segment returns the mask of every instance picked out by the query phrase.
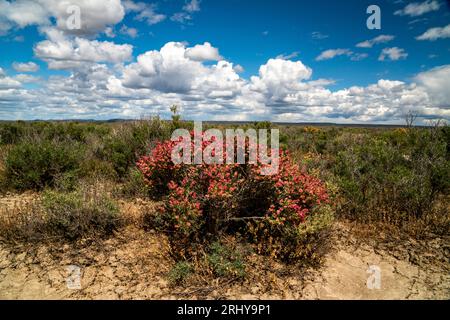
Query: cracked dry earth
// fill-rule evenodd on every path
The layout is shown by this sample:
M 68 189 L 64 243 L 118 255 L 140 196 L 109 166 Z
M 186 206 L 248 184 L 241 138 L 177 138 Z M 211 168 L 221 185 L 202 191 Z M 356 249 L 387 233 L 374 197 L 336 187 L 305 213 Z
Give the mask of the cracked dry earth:
M 315 269 L 306 269 L 290 266 L 255 255 L 249 257 L 246 280 L 235 282 L 206 279 L 184 286 L 171 286 L 167 280 L 167 275 L 174 263 L 169 256 L 168 240 L 163 236 L 131 225 L 120 230 L 114 236 L 104 240 L 87 240 L 75 246 L 67 245 L 44 245 L 12 246 L 0 245 L 0 299 L 450 299 L 449 239 L 436 239 L 422 243 L 415 242 L 411 247 L 399 246 L 393 251 L 357 242 L 346 226 L 338 223 L 333 238 L 333 249 L 325 256 L 323 266 Z M 80 267 L 81 289 L 69 289 L 66 282 L 70 277 L 68 268 L 72 264 Z M 368 289 L 367 284 L 369 266 L 377 266 L 380 271 L 380 288 Z M 415 251 L 421 245 L 433 250 Z

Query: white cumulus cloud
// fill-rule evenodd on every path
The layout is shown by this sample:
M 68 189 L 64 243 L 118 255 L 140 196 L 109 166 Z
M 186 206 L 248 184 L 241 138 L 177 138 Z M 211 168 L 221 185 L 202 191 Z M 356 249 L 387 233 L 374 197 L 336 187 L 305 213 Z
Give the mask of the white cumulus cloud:
M 120 29 L 120 33 L 126 35 L 127 35 L 132 38 L 136 38 L 138 34 L 138 30 L 135 28 L 129 27 L 125 25 L 123 25 Z
M 117 63 L 130 60 L 132 56 L 132 46 L 128 44 L 119 45 L 112 42 L 106 41 L 88 40 L 84 38 L 76 37 L 74 39 L 68 38 L 60 31 L 55 29 L 46 29 L 46 33 L 49 39 L 37 43 L 34 48 L 34 52 L 37 57 L 47 62 L 51 69 L 69 69 L 80 65 L 84 62 L 104 62 Z
M 428 1 L 421 2 L 417 2 L 411 3 L 405 6 L 403 9 L 395 11 L 394 15 L 407 15 L 411 17 L 416 17 L 424 14 L 430 12 L 439 10 L 439 9 L 441 5 L 440 1 L 436 0 L 426 0 Z
M 430 94 L 431 100 L 433 100 L 435 105 L 450 108 L 450 65 L 443 65 L 424 72 L 420 73 L 414 78 L 416 82 L 424 87 Z
M 1 68 L 0 69 L 0 92 L 1 94 L 1 90 L 18 88 L 21 87 L 21 82 L 16 79 L 10 78 L 12 77 L 7 76 L 6 72 Z
M 51 17 L 55 20 L 55 27 L 69 34 L 86 34 L 91 35 L 99 32 L 103 32 L 107 27 L 119 23 L 124 17 L 125 11 L 120 0 L 73 0 L 69 1 L 49 0 L 21 0 L 11 1 L 0 0 L 0 27 L 4 32 L 14 27 L 23 28 L 27 26 L 34 25 L 42 27 L 47 27 L 52 25 Z M 68 18 L 74 13 L 67 9 L 71 6 L 75 6 L 79 8 L 80 14 L 80 29 L 73 29 L 67 25 Z
M 14 69 L 15 70 L 19 72 L 35 72 L 39 70 L 39 66 L 36 63 L 32 62 L 22 63 L 18 62 L 14 62 L 12 65 Z
M 434 41 L 438 39 L 441 39 L 450 38 L 450 24 L 444 27 L 437 27 L 428 29 L 428 30 L 421 35 L 415 38 L 418 40 L 425 40 Z
M 188 12 L 196 12 L 200 11 L 200 0 L 192 0 L 189 3 L 188 1 L 182 9 Z
M 157 8 L 156 4 L 151 4 L 143 2 L 136 2 L 129 0 L 127 0 L 122 2 L 127 12 L 134 12 L 138 14 L 134 18 L 139 21 L 146 21 L 148 25 L 153 25 L 161 22 L 166 19 L 166 15 L 157 12 Z
M 186 23 L 190 22 L 193 18 L 192 14 L 200 11 L 200 0 L 193 0 L 186 2 L 186 4 L 182 7 L 182 11 L 174 13 L 171 17 L 170 19 L 173 21 L 185 24 Z
M 320 54 L 320 55 L 316 57 L 316 61 L 328 60 L 333 58 L 337 56 L 345 55 L 349 56 L 352 55 L 352 51 L 348 49 L 329 49 L 324 51 Z
M 352 86 L 336 90 L 329 86 L 336 82 L 332 79 L 314 78 L 312 69 L 292 55 L 279 56 L 268 60 L 259 67 L 258 73 L 247 79 L 238 75 L 244 68 L 221 57 L 218 50 L 208 42 L 190 45 L 180 42 L 169 42 L 157 50 L 150 50 L 133 58 L 131 46 L 84 38 L 78 35 L 69 35 L 55 27 L 42 27 L 46 39 L 37 43 L 34 48 L 35 56 L 49 63 L 50 68 L 67 69 L 69 74 L 50 75 L 46 80 L 24 74 L 9 76 L 0 67 L 0 119 L 29 118 L 136 118 L 142 115 L 157 114 L 168 117 L 170 104 L 179 104 L 184 118 L 204 120 L 231 120 L 318 121 L 348 123 L 352 122 L 393 123 L 402 123 L 404 114 L 410 110 L 416 110 L 423 118 L 441 118 L 450 119 L 449 94 L 450 65 L 446 65 L 419 73 L 408 82 L 385 78 L 366 86 Z M 351 59 L 363 58 L 364 54 L 355 53 L 347 49 L 335 49 L 322 54 L 323 59 L 344 55 Z M 403 48 L 385 48 L 383 59 L 399 60 L 406 57 Z M 24 84 L 37 81 L 36 85 L 30 87 Z
M 385 43 L 391 41 L 395 38 L 393 35 L 381 35 L 369 40 L 367 40 L 356 44 L 356 47 L 365 48 L 371 48 L 376 44 Z
M 49 23 L 49 14 L 48 10 L 43 7 L 42 4 L 36 1 L 29 0 L 21 1 L 14 1 L 10 2 L 5 0 L 0 0 L 0 31 L 5 32 L 12 28 L 16 26 L 22 28 L 32 25 L 43 25 Z
M 137 62 L 129 65 L 124 69 L 122 82 L 125 87 L 137 89 L 138 88 L 145 88 L 166 93 L 170 92 L 187 94 L 198 91 L 200 98 L 202 94 L 208 94 L 211 90 L 230 91 L 234 91 L 238 89 L 238 85 L 234 82 L 239 80 L 239 77 L 233 68 L 232 64 L 225 61 L 219 61 L 216 65 L 208 66 L 203 65 L 201 61 L 205 61 L 204 56 L 200 59 L 193 59 L 187 54 L 191 48 L 186 48 L 185 44 L 177 42 L 169 42 L 158 51 L 157 50 L 149 51 L 137 57 Z
M 380 61 L 384 61 L 387 59 L 394 61 L 400 60 L 402 59 L 406 59 L 408 55 L 408 53 L 406 53 L 404 49 L 396 47 L 391 47 L 393 48 L 384 48 L 381 53 L 378 59 Z
M 218 61 L 222 59 L 217 48 L 211 46 L 210 42 L 206 42 L 202 45 L 195 45 L 194 47 L 186 49 L 185 56 L 188 58 L 195 61 Z

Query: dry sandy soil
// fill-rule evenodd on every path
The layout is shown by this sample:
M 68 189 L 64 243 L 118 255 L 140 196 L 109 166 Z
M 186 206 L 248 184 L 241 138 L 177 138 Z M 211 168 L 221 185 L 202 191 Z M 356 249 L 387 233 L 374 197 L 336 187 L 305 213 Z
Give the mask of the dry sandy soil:
M 169 251 L 167 239 L 162 235 L 131 225 L 122 229 L 109 239 L 99 240 L 87 240 L 76 245 L 0 245 L 0 299 L 281 299 L 450 299 L 449 239 L 438 238 L 420 242 L 411 240 L 395 246 L 387 246 L 363 243 L 357 239 L 347 225 L 338 222 L 332 237 L 333 248 L 325 257 L 321 268 L 307 269 L 287 265 L 255 255 L 249 257 L 247 276 L 244 280 L 230 281 L 222 279 L 198 281 L 188 286 L 171 286 L 167 280 L 167 275 L 173 264 Z M 68 289 L 67 282 L 69 265 L 78 265 L 81 271 L 81 289 Z M 369 289 L 367 285 L 369 266 L 377 266 L 380 271 L 380 288 Z M 133 211 L 132 206 L 123 209 Z

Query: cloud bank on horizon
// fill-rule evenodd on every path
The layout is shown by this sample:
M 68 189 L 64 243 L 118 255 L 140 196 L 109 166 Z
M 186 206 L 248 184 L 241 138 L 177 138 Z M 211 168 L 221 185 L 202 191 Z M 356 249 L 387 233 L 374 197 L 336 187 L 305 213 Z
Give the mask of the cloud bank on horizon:
M 450 12 L 445 3 L 439 0 L 415 1 L 388 1 L 380 6 L 385 27 L 378 31 L 368 30 L 365 26 L 366 15 L 363 0 L 340 9 L 344 18 L 335 10 L 331 10 L 340 28 L 317 30 L 322 26 L 309 19 L 289 15 L 293 9 L 268 1 L 257 11 L 273 19 L 246 25 L 245 16 L 254 10 L 249 0 L 238 14 L 238 2 L 231 0 L 226 4 L 204 0 L 196 0 L 154 3 L 126 0 L 72 0 L 68 1 L 46 0 L 0 0 L 0 38 L 2 57 L 0 61 L 0 119 L 89 119 L 134 118 L 151 115 L 168 116 L 171 104 L 179 105 L 184 118 L 196 120 L 264 120 L 294 122 L 311 121 L 349 123 L 402 123 L 404 115 L 411 110 L 418 113 L 422 122 L 428 119 L 450 119 Z M 71 13 L 67 9 L 67 5 L 77 5 L 82 16 L 80 28 L 70 29 L 67 23 Z M 328 25 L 327 15 L 310 3 L 301 9 L 311 15 L 323 14 L 324 25 Z M 358 29 L 348 23 L 354 15 Z M 347 28 L 356 29 L 351 37 Z

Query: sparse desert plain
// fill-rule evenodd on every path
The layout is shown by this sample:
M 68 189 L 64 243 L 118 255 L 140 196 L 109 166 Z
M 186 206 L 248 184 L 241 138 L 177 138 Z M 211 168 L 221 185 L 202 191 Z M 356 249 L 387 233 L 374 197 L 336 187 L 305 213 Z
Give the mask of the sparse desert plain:
M 244 129 L 279 128 L 281 148 L 287 154 L 281 161 L 279 176 L 259 178 L 240 166 L 221 165 L 209 176 L 201 165 L 192 172 L 192 165 L 177 167 L 160 166 L 164 161 L 165 144 L 174 128 L 192 128 L 192 124 L 175 117 L 169 122 L 156 118 L 131 122 L 98 123 L 90 122 L 51 122 L 1 123 L 1 127 L 0 268 L 0 299 L 332 299 L 450 299 L 448 160 L 449 129 L 445 126 L 423 127 L 365 127 L 284 125 L 267 123 L 233 124 Z M 315 200 L 280 210 L 284 197 Z M 265 203 L 258 198 L 260 192 L 272 202 Z M 225 127 L 230 125 L 213 123 L 205 127 Z M 223 193 L 215 193 L 211 185 L 218 185 Z M 226 175 L 228 167 L 239 172 Z M 288 183 L 298 177 L 293 186 Z
M 0 309 L 9 304 L 14 315 L 24 311 L 48 315 L 93 314 L 77 308 L 82 305 L 130 318 L 133 311 L 153 318 L 156 314 L 183 319 L 302 317 L 310 305 L 314 317 L 325 311 L 347 316 L 392 315 L 387 306 L 402 305 L 404 309 L 393 307 L 405 319 L 407 313 L 434 312 L 450 300 L 450 0 L 296 0 L 0 0 Z M 53 300 L 35 303 L 27 309 L 25 300 Z M 63 313 L 53 312 L 55 305 L 64 305 Z M 427 306 L 410 300 L 427 300 Z M 357 313 L 356 304 L 365 308 Z

